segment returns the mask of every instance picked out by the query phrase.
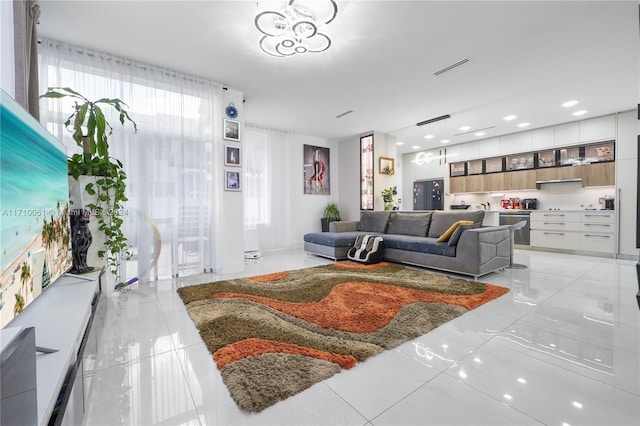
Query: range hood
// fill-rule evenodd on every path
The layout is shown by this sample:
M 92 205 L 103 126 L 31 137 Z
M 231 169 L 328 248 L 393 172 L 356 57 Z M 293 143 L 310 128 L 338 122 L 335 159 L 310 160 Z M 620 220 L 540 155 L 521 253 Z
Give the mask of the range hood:
M 558 183 L 577 182 L 581 182 L 583 178 L 579 177 L 577 178 L 556 179 L 546 180 L 542 180 L 536 181 L 536 184 L 549 184 Z

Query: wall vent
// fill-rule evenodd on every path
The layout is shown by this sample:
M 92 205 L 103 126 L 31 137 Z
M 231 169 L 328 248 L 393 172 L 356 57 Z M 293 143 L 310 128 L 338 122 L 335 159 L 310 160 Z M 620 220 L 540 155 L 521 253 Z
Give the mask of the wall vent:
M 444 73 L 464 64 L 470 61 L 470 58 L 466 58 L 446 67 L 434 73 L 435 76 L 438 76 Z

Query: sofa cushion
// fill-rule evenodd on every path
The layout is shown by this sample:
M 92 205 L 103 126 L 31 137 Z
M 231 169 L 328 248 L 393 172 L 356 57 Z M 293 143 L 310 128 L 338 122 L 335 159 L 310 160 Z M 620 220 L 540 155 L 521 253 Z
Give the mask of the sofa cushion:
M 456 257 L 456 246 L 449 246 L 447 242 L 441 243 L 437 243 L 435 238 L 420 237 L 414 236 L 395 234 L 388 234 L 382 238 L 384 238 L 385 249 L 393 249 L 416 252 Z
M 431 220 L 431 213 L 395 213 L 391 215 L 389 224 L 386 232 L 389 234 L 395 234 L 419 236 L 425 237 L 427 234 Z
M 433 213 L 429 230 L 427 237 L 438 238 L 454 223 L 460 220 L 469 220 L 481 225 L 484 217 L 484 211 L 482 210 L 470 212 L 465 212 L 443 211 L 438 210 Z
M 462 225 L 457 228 L 456 229 L 453 233 L 448 240 L 448 244 L 449 246 L 453 246 L 457 245 L 459 239 L 462 234 L 462 232 L 466 230 L 467 229 L 472 229 L 481 227 L 481 225 L 476 223 L 472 223 L 474 224 L 466 225 Z
M 361 218 L 358 227 L 358 231 L 379 233 L 383 233 L 386 231 L 390 213 L 389 211 L 362 211 L 361 214 Z
M 461 221 L 454 222 L 443 234 L 438 237 L 437 242 L 448 242 L 449 239 L 455 230 L 459 228 L 460 226 L 465 225 L 472 225 L 474 221 L 466 220 L 459 220 Z
M 304 235 L 304 241 L 307 242 L 322 245 L 333 247 L 352 247 L 357 236 L 362 235 L 362 232 L 323 232 L 321 233 L 309 233 Z M 380 235 L 384 237 L 384 234 L 378 233 Z

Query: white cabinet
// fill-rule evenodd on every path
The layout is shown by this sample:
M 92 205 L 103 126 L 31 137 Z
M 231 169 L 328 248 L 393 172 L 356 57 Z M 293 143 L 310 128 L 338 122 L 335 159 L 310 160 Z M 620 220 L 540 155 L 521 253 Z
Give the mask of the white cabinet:
M 501 136 L 500 135 L 499 141 L 500 153 L 501 155 L 525 152 L 528 152 L 532 150 L 532 133 L 533 132 L 529 131 Z
M 531 246 L 577 251 L 608 253 L 613 253 L 615 245 L 615 212 L 590 211 L 584 212 L 566 212 L 562 211 L 554 212 L 546 212 L 540 211 L 531 213 Z
M 563 146 L 575 144 L 579 142 L 579 138 L 580 134 L 579 129 L 579 122 L 573 122 L 566 124 L 555 126 L 555 135 L 554 139 L 555 143 L 555 146 Z
M 616 119 L 615 115 L 608 115 L 610 116 L 599 117 L 581 121 L 579 126 L 580 134 L 580 142 L 584 142 L 611 139 L 615 139 L 616 135 Z
M 546 128 L 536 129 L 532 131 L 532 146 L 533 150 L 538 150 L 546 148 L 550 148 L 554 146 L 555 142 L 555 132 L 554 127 L 548 127 Z

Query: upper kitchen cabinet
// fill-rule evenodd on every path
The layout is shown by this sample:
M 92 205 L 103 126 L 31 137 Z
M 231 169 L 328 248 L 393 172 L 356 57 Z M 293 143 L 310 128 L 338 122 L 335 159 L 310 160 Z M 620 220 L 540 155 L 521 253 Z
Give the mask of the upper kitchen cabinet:
M 529 151 L 532 149 L 532 132 L 528 131 L 526 132 L 516 133 L 503 136 L 500 137 L 500 154 L 510 154 Z
M 579 142 L 586 142 L 609 139 L 614 139 L 616 136 L 616 119 L 615 115 L 611 115 L 584 120 L 579 122 Z
M 520 171 L 514 171 L 505 173 L 504 182 L 504 190 L 523 190 L 536 189 L 536 170 L 524 170 Z
M 606 163 L 598 163 L 582 166 L 582 187 L 597 186 L 611 186 L 615 185 L 615 163 L 611 162 Z
M 476 175 L 483 174 L 484 172 L 483 160 L 474 160 L 472 161 L 468 161 L 467 164 L 467 169 L 468 175 Z
M 568 124 L 559 125 L 554 127 L 554 140 L 555 146 L 563 146 L 575 144 L 579 142 L 580 138 L 580 127 L 579 122 L 566 123 Z
M 523 170 L 530 169 L 534 168 L 534 153 L 526 153 L 522 154 L 511 155 L 506 157 L 506 168 L 508 171 L 517 170 Z
M 555 132 L 554 127 L 548 127 L 546 128 L 536 129 L 532 131 L 532 148 L 535 150 L 554 147 L 555 143 Z

